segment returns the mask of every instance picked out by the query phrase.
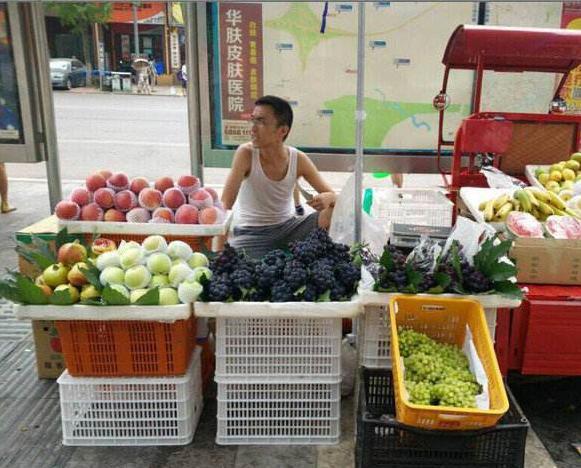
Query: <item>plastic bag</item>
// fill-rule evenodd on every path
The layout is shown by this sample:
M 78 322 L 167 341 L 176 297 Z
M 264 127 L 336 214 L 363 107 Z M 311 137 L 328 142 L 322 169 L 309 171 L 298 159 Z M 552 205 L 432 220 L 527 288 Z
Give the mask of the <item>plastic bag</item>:
M 484 175 L 488 183 L 489 187 L 494 188 L 523 188 L 527 186 L 525 183 L 518 179 L 513 177 L 506 174 L 500 170 L 492 166 L 482 167 L 481 170 L 482 174 Z
M 447 240 L 443 250 L 443 256 L 447 253 L 454 240 L 458 241 L 463 248 L 461 252 L 468 262 L 473 266 L 473 258 L 479 250 L 481 241 L 484 241 L 487 237 L 491 237 L 495 235 L 495 230 L 488 224 L 475 222 L 464 217 L 458 217 L 456 223 Z
M 357 366 L 357 352 L 353 344 L 354 342 L 354 335 L 349 335 L 342 340 L 341 349 L 341 360 L 342 372 L 341 393 L 342 396 L 348 396 L 352 394 L 354 389 Z
M 406 264 L 411 264 L 416 271 L 426 274 L 432 274 L 435 268 L 437 260 L 439 257 L 442 249 L 437 240 L 429 238 L 428 236 L 422 235 L 418 244 L 407 257 Z
M 336 242 L 351 245 L 355 242 L 355 232 L 354 234 L 355 220 L 354 202 L 355 192 L 355 179 L 353 173 L 348 179 L 337 198 L 329 231 L 330 237 Z M 381 255 L 388 238 L 388 233 L 379 222 L 367 214 L 365 211 L 361 210 L 361 239 L 362 243 L 367 244 L 371 252 L 379 256 Z

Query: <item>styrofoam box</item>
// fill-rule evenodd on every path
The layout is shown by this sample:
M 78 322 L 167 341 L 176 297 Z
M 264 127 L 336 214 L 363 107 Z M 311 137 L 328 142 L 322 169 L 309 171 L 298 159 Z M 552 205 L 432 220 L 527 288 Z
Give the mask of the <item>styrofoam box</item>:
M 384 223 L 385 227 L 389 230 L 390 223 L 398 223 L 431 226 L 443 226 L 448 227 L 452 225 L 454 205 L 444 194 L 437 190 L 415 189 L 375 189 L 371 213 L 373 217 Z
M 72 377 L 65 371 L 58 380 L 60 397 L 63 438 L 63 445 L 88 446 L 138 446 L 185 445 L 192 441 L 203 407 L 201 371 L 201 347 L 196 347 L 187 374 L 179 377 L 132 378 L 98 378 Z
M 341 352 L 342 318 L 274 317 L 251 317 L 218 317 L 216 324 L 216 378 L 229 379 L 236 381 L 257 382 L 276 379 L 286 381 L 298 378 L 309 379 L 313 378 L 334 381 L 341 375 Z
M 372 368 L 391 368 L 391 342 L 389 324 L 386 320 L 388 306 L 370 304 L 364 306 L 364 314 L 360 315 L 358 327 L 359 333 L 357 338 L 360 358 L 359 362 L 361 366 Z M 497 308 L 486 308 L 484 311 L 491 338 L 495 339 Z
M 341 384 L 339 380 L 334 383 L 322 382 L 305 382 L 271 383 L 267 381 L 260 383 L 218 382 L 218 421 L 216 443 L 223 445 L 296 445 L 321 445 L 338 443 L 340 436 L 340 422 Z

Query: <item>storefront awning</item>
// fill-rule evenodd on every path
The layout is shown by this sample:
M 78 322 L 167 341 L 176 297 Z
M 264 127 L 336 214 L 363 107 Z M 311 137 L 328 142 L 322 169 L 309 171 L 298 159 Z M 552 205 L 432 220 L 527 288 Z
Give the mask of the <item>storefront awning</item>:
M 448 42 L 442 61 L 448 67 L 458 69 L 476 69 L 480 57 L 484 69 L 499 71 L 528 71 L 566 73 L 581 64 L 581 31 L 561 29 L 525 28 L 460 25 L 454 32 Z

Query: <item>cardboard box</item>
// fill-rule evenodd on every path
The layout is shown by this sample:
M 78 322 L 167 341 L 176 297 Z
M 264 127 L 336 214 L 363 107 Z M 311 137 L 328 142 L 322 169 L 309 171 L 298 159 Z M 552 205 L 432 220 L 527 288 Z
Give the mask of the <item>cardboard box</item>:
M 581 240 L 518 238 L 514 242 L 510 255 L 515 262 L 518 271 L 517 277 L 518 283 L 544 284 L 581 285 Z
M 46 379 L 55 379 L 59 377 L 65 368 L 65 363 L 61 348 L 61 343 L 55 325 L 54 321 L 32 321 L 33 335 L 34 339 L 37 364 L 37 373 L 39 378 Z

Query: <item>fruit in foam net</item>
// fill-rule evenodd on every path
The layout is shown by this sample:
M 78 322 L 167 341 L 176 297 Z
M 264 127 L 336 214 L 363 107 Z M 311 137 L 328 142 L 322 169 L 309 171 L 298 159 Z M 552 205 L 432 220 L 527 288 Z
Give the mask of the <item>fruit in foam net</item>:
M 79 262 L 74 265 L 70 270 L 67 276 L 68 282 L 74 286 L 81 286 L 89 282 L 88 281 L 84 274 L 81 270 L 83 269 L 87 269 L 88 267 L 87 263 L 83 262 Z
M 163 193 L 170 188 L 174 187 L 174 182 L 172 178 L 170 177 L 165 176 L 160 178 L 156 180 L 154 184 L 154 188 L 162 192 Z
M 205 208 L 201 210 L 199 216 L 199 220 L 200 224 L 219 224 L 223 222 L 224 214 L 221 210 L 215 207 L 208 207 L 210 208 Z
M 172 209 L 176 209 L 183 205 L 186 201 L 185 196 L 182 191 L 176 188 L 168 188 L 163 194 L 163 203 L 165 207 Z
M 106 267 L 101 273 L 99 277 L 99 282 L 105 286 L 115 284 L 123 284 L 125 279 L 125 272 L 121 268 L 112 266 L 110 267 Z
M 130 299 L 130 292 L 124 285 L 116 283 L 110 285 L 111 288 L 124 296 L 128 299 Z
M 199 252 L 194 252 L 187 262 L 189 266 L 193 269 L 199 267 L 206 267 L 210 264 L 208 259 L 203 253 Z
M 152 273 L 157 274 L 167 274 L 172 267 L 172 263 L 170 257 L 166 254 L 161 252 L 157 252 L 150 255 L 147 259 L 147 267 Z
M 195 206 L 184 204 L 177 209 L 175 215 L 175 224 L 198 224 L 198 210 Z
M 560 191 L 558 195 L 564 201 L 569 201 L 575 195 L 573 190 L 569 189 L 564 189 Z
M 97 257 L 96 263 L 96 267 L 101 271 L 108 267 L 116 267 L 120 266 L 120 259 L 118 251 L 109 251 L 103 253 Z
M 81 210 L 80 219 L 84 221 L 102 221 L 104 218 L 104 212 L 102 208 L 96 203 L 90 203 L 82 207 Z
M 163 274 L 156 274 L 154 275 L 153 275 L 150 283 L 150 287 L 160 287 L 169 286 L 169 280 L 167 275 Z
M 168 279 L 172 287 L 176 287 L 187 278 L 189 277 L 192 271 L 187 264 L 179 264 L 171 267 L 168 275 Z
M 102 219 L 106 222 L 125 222 L 126 218 L 125 213 L 122 212 L 114 208 L 111 208 L 106 211 L 104 215 L 104 219 Z
M 149 211 L 145 208 L 137 207 L 129 211 L 126 215 L 126 221 L 129 223 L 147 223 L 151 219 L 151 215 Z
M 106 186 L 118 192 L 129 189 L 129 181 L 128 176 L 124 173 L 121 172 L 112 174 L 107 180 L 106 182 Z
M 72 191 L 70 196 L 70 200 L 76 203 L 82 207 L 92 202 L 92 194 L 86 189 L 82 187 L 77 187 Z
M 214 202 L 220 201 L 219 200 L 219 198 L 218 194 L 215 189 L 214 189 L 210 187 L 204 187 L 204 188 L 211 196 Z
M 143 177 L 136 177 L 131 180 L 129 187 L 129 189 L 137 195 L 139 195 L 142 190 L 149 187 L 149 183 L 147 179 Z
M 94 194 L 93 198 L 95 203 L 96 203 L 101 207 L 105 209 L 110 208 L 114 206 L 114 198 L 115 194 L 114 190 L 107 188 L 99 188 Z
M 145 288 L 140 288 L 142 289 L 135 289 L 130 292 L 130 302 L 133 304 L 137 302 L 140 298 L 146 294 L 149 290 Z
M 87 251 L 85 247 L 76 240 L 76 241 L 63 244 L 59 249 L 57 255 L 57 261 L 65 265 L 72 265 L 76 263 L 86 261 L 87 257 Z
M 83 301 L 87 301 L 91 299 L 95 299 L 99 298 L 101 294 L 100 293 L 98 289 L 94 286 L 90 284 L 85 284 L 82 288 L 80 295 L 80 300 Z
M 156 189 L 152 188 L 144 188 L 139 194 L 138 202 L 140 206 L 151 211 L 155 210 L 161 206 L 162 202 L 163 196 L 162 192 Z
M 122 212 L 127 212 L 137 207 L 138 202 L 137 201 L 137 197 L 134 193 L 129 190 L 123 190 L 116 193 L 114 198 L 115 208 Z
M 48 267 L 43 271 L 42 278 L 45 284 L 50 287 L 54 288 L 62 284 L 68 283 L 67 277 L 69 270 L 66 266 L 60 263 L 52 265 Z
M 208 280 L 209 280 L 213 277 L 212 273 L 210 269 L 206 267 L 197 267 L 193 269 L 193 274 L 188 277 L 197 282 L 200 282 L 204 277 Z
M 167 241 L 163 236 L 159 235 L 152 235 L 144 239 L 141 245 L 145 250 L 147 254 L 158 252 L 165 252 L 167 249 Z
M 571 181 L 575 179 L 576 175 L 575 171 L 571 170 L 573 169 L 564 168 L 562 172 L 562 178 L 566 181 Z
M 130 268 L 125 272 L 124 282 L 127 287 L 132 290 L 145 288 L 150 282 L 151 278 L 151 274 L 145 266 L 141 265 L 137 265 Z
M 100 188 L 103 188 L 107 186 L 107 182 L 105 177 L 98 173 L 88 175 L 85 182 L 86 186 L 89 191 L 94 192 Z
M 141 244 L 135 241 L 128 241 L 122 240 L 118 247 L 118 254 L 120 255 L 127 251 L 128 250 L 135 248 L 141 248 Z
M 55 212 L 56 216 L 60 219 L 67 220 L 76 220 L 79 218 L 81 210 L 78 204 L 74 202 L 66 200 L 63 200 L 58 203 L 55 208 Z
M 54 293 L 61 291 L 68 291 L 73 303 L 79 302 L 80 296 L 79 292 L 77 288 L 69 284 L 62 284 L 58 286 L 54 289 Z
M 167 253 L 173 260 L 177 259 L 181 259 L 185 261 L 189 260 L 193 253 L 192 248 L 186 243 L 182 241 L 177 240 L 169 243 L 168 246 Z
M 128 269 L 132 267 L 137 265 L 141 265 L 145 263 L 145 257 L 143 249 L 142 250 L 141 246 L 138 248 L 132 248 L 127 250 L 120 254 L 120 266 L 124 269 Z
M 189 198 L 189 204 L 194 206 L 199 209 L 201 209 L 213 206 L 213 199 L 211 195 L 204 189 L 199 189 L 194 192 L 190 193 Z
M 198 178 L 194 176 L 190 175 L 184 175 L 179 177 L 177 181 L 177 187 L 186 195 L 200 188 L 200 182 Z
M 203 290 L 203 288 L 201 284 L 191 279 L 187 279 L 179 285 L 177 291 L 180 302 L 185 304 L 192 303 L 196 301 Z
M 174 223 L 175 220 L 174 213 L 171 209 L 164 207 L 160 207 L 155 210 L 152 215 L 152 220 L 161 218 L 165 220 L 166 222 L 170 223 Z
M 167 287 L 159 289 L 159 304 L 163 306 L 174 305 L 179 304 L 179 298 L 176 290 L 172 288 Z

